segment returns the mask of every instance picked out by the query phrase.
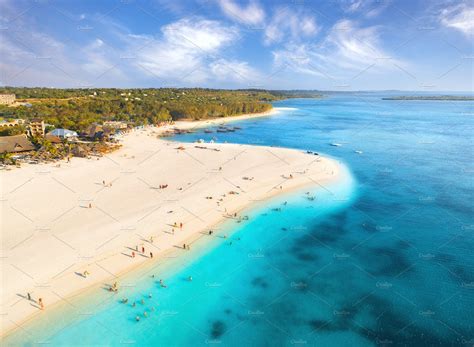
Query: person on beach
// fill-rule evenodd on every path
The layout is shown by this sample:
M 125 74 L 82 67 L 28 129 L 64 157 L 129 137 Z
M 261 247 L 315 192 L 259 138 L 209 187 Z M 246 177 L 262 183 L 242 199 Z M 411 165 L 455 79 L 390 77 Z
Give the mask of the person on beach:
M 181 221 L 180 225 L 180 229 L 184 228 L 183 227 L 183 223 Z
M 32 299 L 31 300 L 31 295 L 28 291 L 27 296 L 27 298 L 30 302 Z
M 90 274 L 86 269 L 83 273 L 83 277 L 86 278 L 88 278 L 86 277 Z
M 90 203 L 89 202 L 88 208 L 92 208 L 92 204 Z
M 143 245 L 142 247 L 142 253 L 144 254 L 145 253 L 145 249 Z
M 42 298 L 40 298 L 38 299 L 38 303 L 39 305 L 41 310 L 45 309 L 44 308 L 44 304 Z
M 183 244 L 183 249 L 186 249 L 186 244 Z
M 153 236 L 150 236 L 150 243 L 153 244 L 154 238 L 153 240 Z
M 150 252 L 150 258 L 153 258 L 153 254 L 154 253 Z
M 132 258 L 135 258 L 135 253 L 133 250 L 132 252 L 131 255 L 132 253 Z

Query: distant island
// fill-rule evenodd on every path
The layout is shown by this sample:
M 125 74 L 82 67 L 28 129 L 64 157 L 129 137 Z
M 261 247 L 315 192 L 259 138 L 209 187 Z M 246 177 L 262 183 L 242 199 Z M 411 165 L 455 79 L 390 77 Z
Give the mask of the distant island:
M 401 96 L 387 97 L 383 97 L 382 100 L 395 100 L 416 101 L 474 101 L 474 96 L 459 96 L 449 95 L 429 96 L 418 95 L 416 96 Z

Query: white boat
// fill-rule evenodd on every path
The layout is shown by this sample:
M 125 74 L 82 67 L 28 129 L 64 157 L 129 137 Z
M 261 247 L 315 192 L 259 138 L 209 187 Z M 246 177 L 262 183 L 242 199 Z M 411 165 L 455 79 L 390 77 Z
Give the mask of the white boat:
M 363 154 L 363 151 L 357 150 L 353 151 L 358 154 Z
M 329 145 L 337 147 L 341 147 L 343 145 L 339 143 L 332 143 Z

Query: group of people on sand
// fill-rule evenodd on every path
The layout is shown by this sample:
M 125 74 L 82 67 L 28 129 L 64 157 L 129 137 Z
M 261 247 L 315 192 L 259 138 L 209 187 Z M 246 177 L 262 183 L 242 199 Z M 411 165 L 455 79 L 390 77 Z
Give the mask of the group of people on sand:
M 43 310 L 44 310 L 44 303 L 42 298 L 38 298 L 38 300 L 37 301 L 32 298 L 31 293 L 28 292 L 27 295 L 27 300 L 32 301 L 38 304 L 40 309 Z
M 168 184 L 160 184 L 159 187 L 159 189 L 164 189 L 168 187 Z
M 139 252 L 139 248 L 137 244 L 135 247 L 135 251 L 132 251 L 131 253 L 131 257 L 134 258 L 135 258 L 136 254 L 135 252 Z M 141 249 L 141 254 L 146 257 L 145 252 L 145 248 L 142 244 Z M 150 251 L 149 253 L 149 257 L 152 258 L 153 258 L 153 252 Z M 152 243 L 153 239 L 153 237 L 150 238 L 151 242 L 149 243 Z

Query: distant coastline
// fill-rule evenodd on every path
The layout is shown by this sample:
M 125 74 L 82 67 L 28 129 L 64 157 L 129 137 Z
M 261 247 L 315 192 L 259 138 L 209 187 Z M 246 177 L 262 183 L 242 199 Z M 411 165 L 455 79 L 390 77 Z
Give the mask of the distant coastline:
M 411 101 L 474 101 L 474 96 L 461 96 L 449 95 L 429 96 L 425 96 L 419 95 L 421 96 L 401 96 L 387 97 L 383 97 L 382 100 L 390 100 Z

